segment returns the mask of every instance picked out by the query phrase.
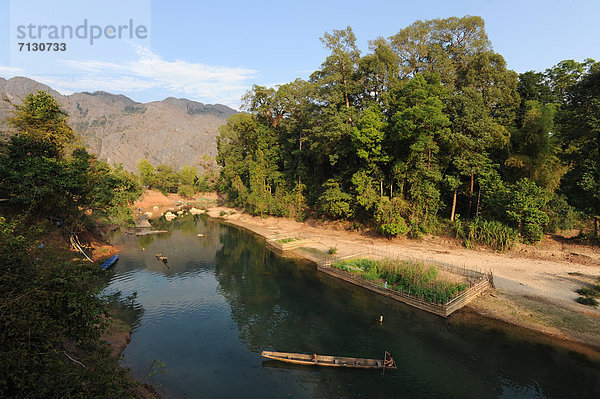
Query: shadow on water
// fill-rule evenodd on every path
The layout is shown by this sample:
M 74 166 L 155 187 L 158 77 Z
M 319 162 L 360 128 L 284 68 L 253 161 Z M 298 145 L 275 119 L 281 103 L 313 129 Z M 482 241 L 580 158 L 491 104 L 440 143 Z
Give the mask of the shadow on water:
M 124 299 L 136 292 L 135 305 L 142 309 L 137 315 L 139 321 L 125 354 L 125 361 L 139 378 L 153 358 L 166 362 L 166 371 L 148 378 L 151 383 L 160 384 L 165 397 L 246 397 L 250 395 L 264 397 L 398 397 L 417 398 L 574 397 L 600 397 L 600 365 L 581 356 L 529 338 L 521 339 L 500 329 L 453 323 L 361 289 L 317 272 L 311 263 L 278 257 L 266 248 L 263 240 L 249 233 L 202 216 L 186 216 L 156 227 L 173 230 L 169 235 L 157 235 L 139 245 L 139 238 L 119 234 L 113 239 L 125 249 L 107 292 Z M 382 357 L 385 349 L 393 354 L 399 368 L 394 371 L 363 370 L 293 366 L 265 360 L 259 356 L 262 350 L 316 353 L 369 358 Z M 157 252 L 169 256 L 168 269 L 154 257 Z M 384 316 L 383 325 L 377 322 L 380 314 Z
M 128 296 L 124 297 L 120 290 L 104 296 L 113 307 L 114 316 L 118 319 L 123 321 L 133 329 L 135 329 L 139 326 L 144 313 L 143 307 L 138 303 L 136 303 L 137 292 L 133 292 Z

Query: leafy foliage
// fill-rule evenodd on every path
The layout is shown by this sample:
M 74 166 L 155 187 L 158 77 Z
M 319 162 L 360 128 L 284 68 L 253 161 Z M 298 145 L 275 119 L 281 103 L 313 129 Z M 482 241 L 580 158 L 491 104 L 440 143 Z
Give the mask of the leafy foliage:
M 8 121 L 17 127 L 17 135 L 11 137 L 7 145 L 4 157 L 0 158 L 0 181 L 3 193 L 7 196 L 13 209 L 32 218 L 55 216 L 74 224 L 85 217 L 88 210 L 92 215 L 111 219 L 118 222 L 131 222 L 129 206 L 139 197 L 141 191 L 134 176 L 123 170 L 121 166 L 113 167 L 89 154 L 83 148 L 76 148 L 67 156 L 64 152 L 65 146 L 70 145 L 74 137 L 67 124 L 66 115 L 62 112 L 53 98 L 44 92 L 28 95 L 23 105 L 17 107 L 16 115 Z
M 518 240 L 518 230 L 512 228 L 494 220 L 476 219 L 472 221 L 462 221 L 458 216 L 454 222 L 453 227 L 456 237 L 462 240 L 464 244 L 467 248 L 471 248 L 477 245 L 483 245 L 498 251 L 510 250 Z
M 518 230 L 525 244 L 539 242 L 544 232 L 571 225 L 579 215 L 595 218 L 600 231 L 599 189 L 600 173 L 600 125 L 600 67 L 592 59 L 581 62 L 567 60 L 543 72 L 527 72 L 519 75 L 507 68 L 503 55 L 493 52 L 481 18 L 466 16 L 415 22 L 387 39 L 381 37 L 370 42 L 370 51 L 362 56 L 351 27 L 326 33 L 321 40 L 329 55 L 307 81 L 299 80 L 273 88 L 255 86 L 243 97 L 245 113 L 233 115 L 221 129 L 218 140 L 219 190 L 227 195 L 228 201 L 253 213 L 301 217 L 309 213 L 375 226 L 381 234 L 390 236 L 408 234 L 415 238 L 433 231 L 439 217 L 463 215 L 463 220 L 495 220 L 501 225 L 490 225 L 481 230 L 481 241 L 501 249 L 509 248 L 513 238 L 490 238 L 498 234 L 513 237 L 502 225 Z
M 75 136 L 71 128 L 68 126 L 66 113 L 60 109 L 60 105 L 56 101 L 51 95 L 43 91 L 39 91 L 36 93 L 31 93 L 27 95 L 21 104 L 15 106 L 16 114 L 8 121 L 17 131 L 17 135 L 25 139 L 30 143 L 36 143 L 40 145 L 34 147 L 43 150 L 40 152 L 32 152 L 31 156 L 40 155 L 59 157 L 62 153 L 64 147 L 71 143 Z
M 0 319 L 0 360 L 4 366 L 0 382 L 0 396 L 41 398 L 54 397 L 130 397 L 128 390 L 130 386 L 123 369 L 118 366 L 117 360 L 111 357 L 100 336 L 106 325 L 107 304 L 97 297 L 100 289 L 97 265 L 88 263 L 76 263 L 60 261 L 61 256 L 46 245 L 42 247 L 39 243 L 40 234 L 45 230 L 41 225 L 34 225 L 27 229 L 18 221 L 10 222 L 0 217 L 0 256 L 2 260 L 0 279 L 0 299 L 2 315 Z
M 397 197 L 393 198 L 390 200 L 385 196 L 378 205 L 375 217 L 379 232 L 384 235 L 389 237 L 394 236 L 404 236 L 409 232 L 409 228 L 406 223 L 404 216 L 408 213 L 408 204 L 404 201 Z
M 350 205 L 352 200 L 352 196 L 342 190 L 340 183 L 332 179 L 331 179 L 323 184 L 323 193 L 319 198 L 319 206 L 321 211 L 326 215 L 334 219 L 345 218 L 350 217 L 352 213 Z

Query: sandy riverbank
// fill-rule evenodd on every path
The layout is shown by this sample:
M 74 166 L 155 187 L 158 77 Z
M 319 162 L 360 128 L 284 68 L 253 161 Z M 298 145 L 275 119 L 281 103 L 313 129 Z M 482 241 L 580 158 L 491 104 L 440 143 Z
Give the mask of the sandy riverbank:
M 365 232 L 349 232 L 344 224 L 312 220 L 303 223 L 288 219 L 272 217 L 254 217 L 235 209 L 224 207 L 213 207 L 208 210 L 208 216 L 222 219 L 228 223 L 244 228 L 264 237 L 276 235 L 311 237 L 316 238 L 319 244 L 310 245 L 320 253 L 326 253 L 329 248 L 336 248 L 336 254 L 340 256 L 350 255 L 370 248 L 422 259 L 432 259 L 482 271 L 493 270 L 496 289 L 476 299 L 467 307 L 451 316 L 449 320 L 454 323 L 474 322 L 474 315 L 479 315 L 528 330 L 544 334 L 558 344 L 587 354 L 600 360 L 600 310 L 574 302 L 578 296 L 574 291 L 592 282 L 600 276 L 600 249 L 568 244 L 547 238 L 537 247 L 519 245 L 509 253 L 497 253 L 487 250 L 470 250 L 451 239 L 439 237 L 427 237 L 421 240 L 411 240 L 404 238 L 390 240 Z M 318 260 L 318 254 L 312 254 L 308 251 L 296 251 L 296 255 L 312 260 Z M 477 322 L 481 324 L 481 316 Z

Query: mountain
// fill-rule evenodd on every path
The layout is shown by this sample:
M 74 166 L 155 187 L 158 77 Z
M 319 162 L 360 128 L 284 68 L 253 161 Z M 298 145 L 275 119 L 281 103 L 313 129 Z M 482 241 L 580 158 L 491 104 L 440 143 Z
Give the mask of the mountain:
M 6 120 L 14 109 L 13 104 L 19 104 L 26 95 L 33 91 L 43 90 L 52 95 L 69 115 L 69 124 L 80 137 L 83 145 L 100 158 L 111 163 L 122 163 L 127 170 L 135 170 L 137 162 L 144 157 L 154 165 L 167 164 L 177 169 L 185 165 L 201 166 L 214 163 L 214 158 L 217 154 L 216 139 L 219 127 L 236 111 L 224 105 L 211 105 L 185 99 L 170 97 L 164 100 L 145 103 L 139 103 L 123 95 L 117 95 L 102 91 L 74 93 L 66 96 L 59 93 L 48 86 L 24 77 L 17 77 L 6 80 L 0 77 L 0 135 L 7 137 L 11 132 Z

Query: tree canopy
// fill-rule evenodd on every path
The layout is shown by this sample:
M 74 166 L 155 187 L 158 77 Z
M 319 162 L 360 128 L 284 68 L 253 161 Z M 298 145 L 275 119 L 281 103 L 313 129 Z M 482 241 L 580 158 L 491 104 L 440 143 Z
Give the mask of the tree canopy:
M 300 80 L 272 88 L 255 86 L 243 97 L 245 113 L 232 116 L 220 131 L 217 160 L 221 168 L 218 188 L 227 195 L 231 203 L 255 213 L 304 217 L 310 213 L 336 219 L 355 219 L 387 235 L 434 232 L 443 217 L 454 221 L 459 214 L 463 222 L 483 218 L 492 219 L 518 230 L 525 242 L 538 242 L 542 231 L 572 225 L 575 208 L 589 217 L 597 217 L 600 134 L 598 63 L 589 59 L 582 62 L 566 60 L 543 72 L 528 71 L 520 75 L 508 69 L 502 55 L 493 51 L 481 17 L 467 16 L 415 22 L 391 37 L 371 40 L 368 54 L 361 54 L 356 44 L 356 37 L 350 27 L 325 33 L 320 40 L 329 54 L 308 81 Z

